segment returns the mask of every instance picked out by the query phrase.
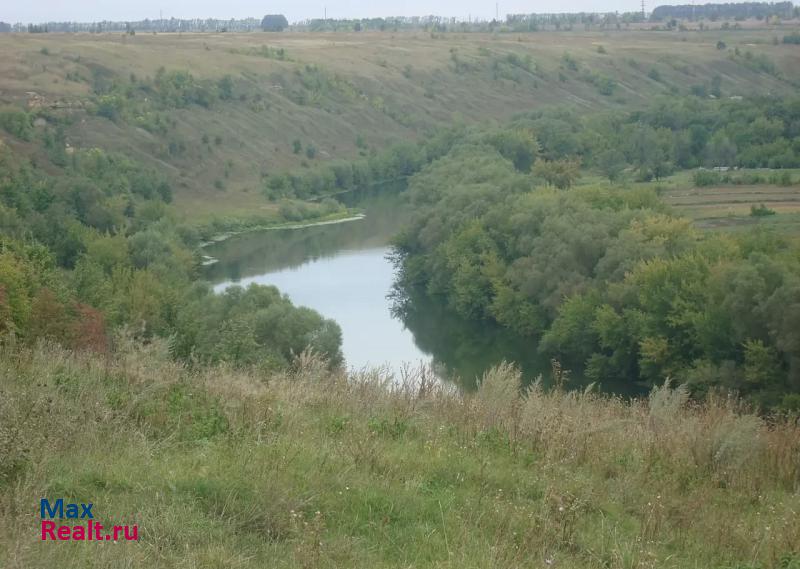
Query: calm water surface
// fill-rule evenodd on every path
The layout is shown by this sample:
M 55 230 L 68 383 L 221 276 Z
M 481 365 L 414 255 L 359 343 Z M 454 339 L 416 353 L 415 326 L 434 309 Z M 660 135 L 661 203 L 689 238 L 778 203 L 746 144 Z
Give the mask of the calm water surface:
M 220 260 L 208 270 L 208 277 L 218 292 L 235 285 L 246 286 L 252 283 L 276 286 L 297 305 L 307 306 L 336 321 L 342 329 L 344 357 L 350 368 L 385 366 L 397 371 L 404 365 L 431 364 L 432 357 L 416 345 L 413 335 L 400 320 L 392 317 L 388 297 L 394 278 L 394 267 L 388 259 L 390 238 L 399 230 L 405 216 L 405 209 L 397 189 L 389 189 L 384 193 L 373 192 L 361 197 L 360 207 L 365 209 L 367 218 L 357 221 L 299 229 L 267 231 L 243 235 L 209 248 L 208 253 Z
M 408 216 L 402 192 L 385 189 L 349 197 L 365 210 L 366 218 L 359 221 L 299 229 L 267 231 L 242 235 L 208 248 L 207 253 L 219 259 L 218 263 L 208 268 L 207 277 L 218 293 L 230 286 L 246 286 L 252 283 L 276 286 L 296 304 L 307 306 L 338 322 L 343 333 L 343 353 L 348 367 L 358 369 L 374 366 L 386 366 L 397 375 L 405 366 L 432 365 L 438 375 L 471 387 L 486 369 L 504 360 L 518 362 L 528 380 L 549 370 L 549 363 L 537 353 L 535 341 L 519 337 L 488 324 L 465 321 L 434 301 L 424 297 L 413 300 L 401 319 L 392 315 L 392 302 L 389 298 L 395 274 L 393 265 L 388 258 L 390 240 L 397 233 Z

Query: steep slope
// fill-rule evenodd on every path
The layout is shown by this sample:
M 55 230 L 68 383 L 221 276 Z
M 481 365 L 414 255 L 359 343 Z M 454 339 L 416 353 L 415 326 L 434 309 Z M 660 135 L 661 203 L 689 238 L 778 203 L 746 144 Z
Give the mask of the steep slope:
M 4 34 L 0 39 L 0 103 L 29 110 L 38 117 L 38 131 L 61 128 L 65 145 L 115 150 L 152 164 L 175 181 L 179 208 L 196 217 L 223 211 L 236 214 L 270 207 L 260 195 L 265 176 L 319 161 L 363 155 L 392 141 L 413 139 L 442 124 L 503 119 L 523 111 L 560 105 L 591 110 L 640 107 L 658 95 L 708 91 L 716 75 L 724 97 L 790 93 L 800 73 L 795 46 L 772 45 L 773 30 L 692 32 L 539 33 L 523 35 L 377 33 L 371 34 L 190 34 L 129 35 Z M 36 144 L 27 144 L 3 133 L 3 140 L 28 156 L 40 152 Z

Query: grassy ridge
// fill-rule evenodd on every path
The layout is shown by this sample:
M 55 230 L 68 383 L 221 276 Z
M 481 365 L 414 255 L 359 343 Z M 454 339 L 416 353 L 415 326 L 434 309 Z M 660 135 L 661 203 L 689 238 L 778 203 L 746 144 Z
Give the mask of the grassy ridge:
M 31 351 L 7 349 L 0 355 L 0 565 L 10 568 L 56 566 L 63 567 L 534 567 L 797 568 L 800 564 L 797 548 L 800 538 L 800 433 L 796 424 L 779 420 L 768 424 L 724 399 L 690 405 L 683 391 L 660 388 L 646 401 L 628 402 L 596 394 L 530 390 L 520 398 L 517 373 L 507 366 L 489 372 L 477 393 L 464 395 L 414 376 L 400 385 L 383 382 L 377 374 L 349 376 L 328 372 L 314 357 L 300 356 L 291 372 L 271 376 L 219 367 L 190 371 L 170 361 L 159 341 L 144 347 L 122 342 L 117 354 L 101 358 L 78 355 L 43 346 Z M 100 523 L 138 523 L 142 542 L 111 544 L 38 542 L 38 500 L 45 496 L 93 503 Z
M 275 208 L 260 196 L 265 178 L 275 173 L 333 159 L 366 155 L 394 141 L 420 139 L 430 126 L 502 120 L 522 111 L 563 104 L 586 111 L 645 107 L 657 94 L 707 92 L 717 76 L 726 95 L 788 94 L 794 91 L 799 69 L 793 46 L 771 44 L 776 30 L 764 30 L 669 33 L 639 32 L 550 32 L 522 35 L 388 33 L 334 34 L 171 34 L 124 36 L 113 34 L 8 34 L 0 38 L 2 89 L 0 103 L 29 109 L 52 123 L 65 120 L 65 141 L 73 147 L 97 147 L 121 152 L 158 168 L 174 182 L 178 206 L 191 217 L 269 213 Z M 184 104 L 158 88 L 158 68 L 171 72 L 189 71 L 197 85 L 213 86 L 230 75 L 219 101 L 196 96 Z M 3 140 L 17 151 L 36 157 L 42 152 L 35 145 L 3 135 Z M 727 49 L 717 49 L 721 37 Z

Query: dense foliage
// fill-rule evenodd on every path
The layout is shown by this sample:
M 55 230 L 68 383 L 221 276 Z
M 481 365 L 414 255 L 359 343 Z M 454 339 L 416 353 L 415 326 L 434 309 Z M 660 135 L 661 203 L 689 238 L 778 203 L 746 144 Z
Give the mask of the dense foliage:
M 536 134 L 544 159 L 580 158 L 584 166 L 595 168 L 614 181 L 623 169 L 633 167 L 638 179 L 647 180 L 661 177 L 676 170 L 701 167 L 792 168 L 800 166 L 800 99 L 711 100 L 698 97 L 670 97 L 654 102 L 647 110 L 586 116 L 567 111 L 537 112 L 519 118 L 514 125 L 530 128 Z M 727 90 L 724 81 L 712 79 L 710 88 L 722 94 Z
M 652 385 L 672 378 L 689 384 L 696 393 L 718 388 L 738 391 L 767 406 L 800 407 L 800 255 L 786 240 L 761 231 L 735 237 L 699 234 L 687 220 L 672 216 L 652 190 L 606 185 L 582 185 L 566 191 L 543 186 L 535 174 L 539 164 L 573 153 L 592 160 L 593 131 L 573 131 L 568 120 L 544 115 L 518 121 L 514 128 L 530 127 L 541 144 L 541 155 L 534 164 L 533 176 L 480 137 L 467 136 L 448 153 L 411 179 L 410 190 L 415 219 L 397 240 L 398 261 L 402 271 L 401 288 L 407 292 L 422 287 L 431 295 L 444 299 L 457 313 L 470 318 L 493 320 L 521 335 L 540 339 L 540 349 L 601 383 L 621 378 Z M 774 145 L 797 123 L 776 119 L 792 104 L 769 106 L 769 119 L 751 108 L 723 105 L 717 109 L 752 137 L 739 136 L 736 156 L 757 155 L 760 147 Z M 638 144 L 625 145 L 625 134 L 648 133 L 673 144 L 681 131 L 691 132 L 696 125 L 690 121 L 675 129 L 659 125 L 658 110 L 637 115 L 639 120 L 616 123 L 621 136 L 593 144 L 619 144 L 606 152 L 620 152 L 620 161 L 637 160 Z M 725 121 L 706 118 L 700 127 L 711 141 L 721 133 L 736 133 Z M 772 133 L 756 138 L 755 132 L 768 123 Z M 644 151 L 640 159 L 649 160 L 652 154 Z M 669 115 L 670 124 L 681 116 Z
M 0 342 L 22 341 L 29 344 L 44 337 L 78 349 L 107 350 L 112 331 L 126 326 L 134 336 L 146 339 L 156 336 L 170 337 L 174 356 L 180 359 L 283 366 L 296 354 L 311 348 L 325 355 L 333 365 L 341 360 L 339 327 L 310 310 L 296 308 L 272 287 L 252 287 L 246 291 L 233 289 L 220 297 L 197 283 L 199 258 L 195 252 L 199 239 L 197 231 L 177 225 L 167 205 L 172 197 L 169 181 L 128 158 L 96 149 L 76 150 L 66 147 L 61 132 L 49 129 L 35 137 L 47 154 L 46 167 L 23 159 L 9 147 L 0 147 Z M 21 138 L 34 139 L 26 113 L 8 111 L 1 125 Z

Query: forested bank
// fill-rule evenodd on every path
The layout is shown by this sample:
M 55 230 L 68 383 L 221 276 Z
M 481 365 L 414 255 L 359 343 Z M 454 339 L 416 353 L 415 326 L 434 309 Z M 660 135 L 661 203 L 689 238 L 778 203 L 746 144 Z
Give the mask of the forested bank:
M 55 341 L 71 348 L 107 352 L 121 332 L 141 341 L 159 337 L 169 338 L 172 356 L 187 362 L 228 362 L 238 365 L 256 363 L 271 368 L 286 366 L 293 356 L 309 348 L 325 354 L 333 366 L 341 360 L 339 326 L 308 309 L 296 308 L 274 288 L 257 286 L 216 295 L 199 278 L 201 232 L 189 225 L 178 223 L 170 204 L 172 193 L 170 184 L 156 173 L 126 157 L 96 149 L 65 152 L 63 142 L 48 144 L 50 137 L 59 135 L 47 130 L 41 144 L 51 152 L 46 162 L 29 162 L 7 147 L 0 147 L 0 341 L 31 345 L 40 340 Z M 305 205 L 309 211 L 325 206 Z
M 280 202 L 277 219 L 296 220 L 338 212 L 342 206 L 331 195 L 380 182 L 409 178 L 414 220 L 397 240 L 402 287 L 423 287 L 463 316 L 476 320 L 490 319 L 538 344 L 543 353 L 599 382 L 658 384 L 668 378 L 688 383 L 697 395 L 714 388 L 732 389 L 767 407 L 798 408 L 800 351 L 793 331 L 798 325 L 798 254 L 790 238 L 759 231 L 737 235 L 706 235 L 672 213 L 657 196 L 656 187 L 639 184 L 692 168 L 698 186 L 721 182 L 751 183 L 758 174 L 736 174 L 737 167 L 773 168 L 762 176 L 783 185 L 795 182 L 786 168 L 800 166 L 800 100 L 710 100 L 694 96 L 659 100 L 645 110 L 581 115 L 565 110 L 526 113 L 505 125 L 448 128 L 432 132 L 422 144 L 403 143 L 356 161 L 332 161 L 318 167 L 269 177 L 264 186 L 268 198 Z M 24 116 L 5 113 L 3 127 L 42 145 L 47 162 L 23 161 L 8 147 L 0 149 L 0 224 L 4 236 L 3 309 L 5 334 L 29 343 L 44 337 L 72 346 L 104 349 L 113 330 L 127 328 L 136 338 L 170 337 L 173 356 L 182 360 L 284 366 L 293 355 L 311 347 L 339 363 L 339 327 L 306 309 L 296 309 L 275 290 L 255 288 L 215 295 L 199 281 L 197 246 L 208 234 L 176 221 L 169 204 L 173 193 L 169 181 L 130 158 L 98 150 L 65 149 L 58 130 L 32 131 Z M 581 178 L 599 176 L 609 182 L 580 183 Z
M 621 379 L 654 386 L 669 378 L 688 385 L 696 396 L 717 388 L 740 393 L 761 406 L 796 410 L 800 404 L 800 260 L 795 240 L 759 229 L 734 235 L 702 233 L 667 208 L 651 186 L 599 183 L 577 185 L 580 162 L 599 169 L 609 166 L 611 155 L 618 155 L 619 167 L 612 179 L 644 180 L 698 164 L 730 167 L 769 162 L 785 155 L 785 165 L 795 165 L 799 102 L 702 102 L 689 99 L 625 117 L 586 119 L 585 128 L 571 127 L 569 115 L 523 117 L 497 135 L 465 135 L 446 154 L 409 180 L 414 219 L 397 241 L 397 262 L 401 269 L 400 310 L 404 291 L 421 287 L 460 314 L 473 319 L 490 319 L 531 339 L 531 345 L 600 383 Z M 495 144 L 497 139 L 517 141 L 513 147 Z

